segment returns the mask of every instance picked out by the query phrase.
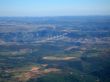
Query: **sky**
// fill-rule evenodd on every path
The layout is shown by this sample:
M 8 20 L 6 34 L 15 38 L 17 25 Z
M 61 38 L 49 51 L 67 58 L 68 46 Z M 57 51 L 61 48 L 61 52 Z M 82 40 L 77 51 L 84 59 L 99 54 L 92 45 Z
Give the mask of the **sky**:
M 0 0 L 0 16 L 72 16 L 93 15 L 110 15 L 110 0 Z

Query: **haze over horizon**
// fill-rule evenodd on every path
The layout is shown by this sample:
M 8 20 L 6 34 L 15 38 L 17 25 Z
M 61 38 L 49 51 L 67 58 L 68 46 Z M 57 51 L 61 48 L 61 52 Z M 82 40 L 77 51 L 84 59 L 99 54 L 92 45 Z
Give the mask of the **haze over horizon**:
M 94 15 L 110 15 L 110 0 L 0 0 L 0 16 L 77 16 Z

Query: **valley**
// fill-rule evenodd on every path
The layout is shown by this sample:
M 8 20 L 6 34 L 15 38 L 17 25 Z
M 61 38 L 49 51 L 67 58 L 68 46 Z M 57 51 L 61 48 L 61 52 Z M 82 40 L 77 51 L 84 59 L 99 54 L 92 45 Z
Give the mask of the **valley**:
M 110 82 L 110 50 L 110 16 L 106 17 L 101 16 L 95 17 L 84 16 L 80 17 L 81 16 L 73 17 L 75 16 L 72 16 L 68 17 L 17 17 L 19 18 L 14 17 L 10 17 L 4 18 L 5 17 L 0 17 L 0 82 Z

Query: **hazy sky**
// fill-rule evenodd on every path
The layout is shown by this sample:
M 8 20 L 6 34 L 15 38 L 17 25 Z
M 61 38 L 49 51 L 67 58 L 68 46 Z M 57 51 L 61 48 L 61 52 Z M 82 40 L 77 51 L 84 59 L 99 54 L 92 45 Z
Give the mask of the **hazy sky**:
M 0 16 L 67 16 L 74 15 L 72 16 L 77 15 L 110 15 L 110 0 L 0 0 Z

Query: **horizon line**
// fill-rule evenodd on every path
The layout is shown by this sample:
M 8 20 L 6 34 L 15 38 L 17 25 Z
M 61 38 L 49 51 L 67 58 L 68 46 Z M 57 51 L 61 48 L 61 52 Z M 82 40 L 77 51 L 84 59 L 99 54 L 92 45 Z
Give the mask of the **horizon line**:
M 95 16 L 110 16 L 110 15 L 57 15 L 55 16 L 0 16 L 1 17 L 81 17 L 92 16 L 92 17 Z

